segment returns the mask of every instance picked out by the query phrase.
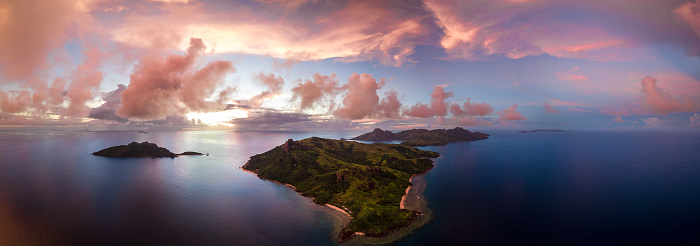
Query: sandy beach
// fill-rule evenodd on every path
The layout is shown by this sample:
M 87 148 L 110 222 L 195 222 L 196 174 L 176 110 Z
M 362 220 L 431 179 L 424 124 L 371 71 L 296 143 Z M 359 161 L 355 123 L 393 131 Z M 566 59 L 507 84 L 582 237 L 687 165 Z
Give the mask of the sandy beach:
M 429 222 L 432 218 L 432 210 L 429 209 L 425 200 L 422 194 L 428 185 L 423 178 L 431 171 L 421 174 L 414 174 L 408 180 L 413 184 L 407 188 L 405 193 L 402 197 L 400 204 L 400 209 L 408 209 L 422 213 L 408 225 L 392 232 L 386 236 L 378 238 L 364 236 L 364 233 L 356 233 L 356 235 L 341 244 L 346 245 L 379 245 L 391 243 L 399 240 L 413 233 L 414 230 L 423 226 Z M 334 239 L 337 240 L 341 231 L 350 223 L 353 218 L 348 212 L 336 206 L 329 204 L 320 205 L 328 209 L 329 213 L 333 216 L 335 223 L 335 228 L 333 234 Z M 291 188 L 301 194 L 293 185 L 286 184 L 272 180 L 268 180 Z M 260 178 L 257 173 L 240 168 L 243 171 L 251 173 Z M 306 196 L 313 201 L 314 197 Z
M 352 219 L 353 218 L 352 215 L 351 215 L 346 211 L 340 208 L 333 205 L 327 204 L 324 205 L 327 206 L 346 215 Z
M 407 209 L 423 213 L 408 225 L 390 233 L 389 235 L 379 238 L 369 237 L 357 235 L 341 244 L 344 245 L 381 245 L 393 243 L 412 234 L 413 231 L 425 225 L 432 220 L 433 213 L 428 206 L 427 202 L 422 194 L 425 190 L 427 186 L 427 182 L 424 180 L 425 176 L 431 171 L 422 174 L 414 175 L 408 180 L 413 184 L 407 188 L 406 193 L 402 198 L 400 205 L 402 209 Z

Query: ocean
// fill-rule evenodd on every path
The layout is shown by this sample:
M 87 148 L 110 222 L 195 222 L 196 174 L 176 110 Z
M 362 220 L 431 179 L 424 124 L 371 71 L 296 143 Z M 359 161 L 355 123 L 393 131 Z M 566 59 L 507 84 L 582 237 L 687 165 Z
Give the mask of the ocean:
M 360 135 L 361 131 L 268 132 L 196 131 L 152 131 L 147 134 L 128 131 L 114 132 L 28 132 L 2 131 L 0 135 L 0 245 L 153 244 L 226 245 L 333 245 L 339 219 L 330 209 L 316 204 L 285 186 L 260 179 L 239 169 L 252 155 L 266 151 L 290 138 L 299 139 L 314 136 L 340 139 Z M 396 243 L 400 245 L 582 245 L 659 244 L 672 245 L 700 243 L 700 138 L 700 132 L 644 131 L 633 132 L 589 131 L 518 133 L 514 131 L 486 131 L 492 139 L 422 148 L 439 152 L 435 167 L 424 176 L 427 186 L 423 195 L 434 215 L 429 224 Z M 133 142 L 150 141 L 175 152 L 194 151 L 209 153 L 209 156 L 186 156 L 175 158 L 120 159 L 91 156 L 92 151 Z

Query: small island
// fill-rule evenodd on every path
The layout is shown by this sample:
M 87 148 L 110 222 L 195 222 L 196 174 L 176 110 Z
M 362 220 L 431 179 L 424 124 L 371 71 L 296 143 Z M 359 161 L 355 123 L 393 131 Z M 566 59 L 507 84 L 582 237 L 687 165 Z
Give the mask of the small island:
M 421 214 L 420 212 L 404 209 L 401 204 L 403 197 L 411 185 L 410 178 L 414 175 L 424 173 L 433 167 L 433 161 L 429 159 L 439 157 L 438 153 L 401 145 L 380 143 L 369 144 L 313 137 L 298 141 L 290 140 L 264 153 L 252 156 L 242 169 L 256 174 L 261 178 L 286 184 L 305 196 L 311 197 L 315 203 L 330 205 L 350 215 L 353 219 L 340 231 L 339 242 L 345 241 L 356 235 L 363 235 L 369 237 L 382 237 L 397 229 L 409 224 Z
M 537 130 L 529 130 L 518 131 L 518 133 L 526 133 L 543 132 L 565 132 L 572 131 L 574 130 L 569 130 L 551 129 L 539 129 Z
M 147 142 L 138 143 L 136 142 L 129 143 L 131 144 L 111 147 L 92 153 L 93 155 L 107 157 L 133 158 L 138 157 L 168 157 L 172 158 L 176 157 L 180 155 L 204 155 L 201 153 L 189 151 L 180 154 L 176 154 L 165 148 L 157 146 L 156 144 Z
M 390 131 L 377 128 L 372 132 L 367 133 L 351 139 L 353 140 L 370 141 L 404 141 L 400 144 L 411 146 L 441 146 L 451 142 L 466 141 L 473 141 L 477 140 L 488 139 L 489 134 L 478 132 L 472 132 L 457 126 L 456 128 L 447 130 L 445 129 L 434 129 L 436 130 L 418 129 L 406 130 L 398 133 L 394 133 Z

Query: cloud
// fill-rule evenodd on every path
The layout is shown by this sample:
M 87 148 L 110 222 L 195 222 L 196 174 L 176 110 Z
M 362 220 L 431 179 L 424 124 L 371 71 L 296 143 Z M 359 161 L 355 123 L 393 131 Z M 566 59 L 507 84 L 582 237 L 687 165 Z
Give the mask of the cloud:
M 132 46 L 159 49 L 175 49 L 183 46 L 183 37 L 190 36 L 200 37 L 215 44 L 214 50 L 218 53 L 237 53 L 261 55 L 268 55 L 276 58 L 302 60 L 317 60 L 335 58 L 341 61 L 376 61 L 387 66 L 401 66 L 414 62 L 411 58 L 416 45 L 424 42 L 428 29 L 424 23 L 427 13 L 421 6 L 420 2 L 397 4 L 390 1 L 348 1 L 344 2 L 264 1 L 271 4 L 243 3 L 230 3 L 224 2 L 216 4 L 200 3 L 183 5 L 179 4 L 145 8 L 125 16 L 123 20 L 109 23 L 110 36 L 115 40 Z M 282 6 L 286 8 L 295 8 L 304 5 L 296 11 L 277 10 L 269 6 Z M 227 13 L 222 13 L 221 8 L 227 8 Z M 301 58 L 297 54 L 305 54 Z
M 263 4 L 275 5 L 289 10 L 293 10 L 298 8 L 301 6 L 311 2 L 314 3 L 318 2 L 318 0 L 254 0 Z
M 121 117 L 141 121 L 165 119 L 167 116 L 182 115 L 187 112 L 194 111 L 204 112 L 218 109 L 234 89 L 230 87 L 216 93 L 218 88 L 223 86 L 223 79 L 227 74 L 236 71 L 230 61 L 212 61 L 198 71 L 194 66 L 199 56 L 205 51 L 205 47 L 201 39 L 192 38 L 188 49 L 185 55 L 171 55 L 167 57 L 149 56 L 142 59 L 135 67 L 134 71 L 130 76 L 130 82 L 128 86 L 121 94 L 121 106 L 116 113 Z
M 641 91 L 643 95 L 642 102 L 643 105 L 652 112 L 664 114 L 678 112 L 686 112 L 695 111 L 698 107 L 689 98 L 679 99 L 673 98 L 670 93 L 661 88 L 657 87 L 657 79 L 647 76 L 641 81 L 642 87 Z
M 695 2 L 687 2 L 683 4 L 674 10 L 674 14 L 683 22 L 686 24 L 700 37 L 700 1 L 696 0 Z
M 585 81 L 589 80 L 589 78 L 585 76 L 579 71 L 579 67 L 575 67 L 567 72 L 557 72 L 555 73 L 557 77 L 561 80 L 578 81 Z
M 618 116 L 614 118 L 613 117 L 613 122 L 620 123 L 625 123 L 625 120 L 623 119 L 619 116 Z
M 121 93 L 127 88 L 126 85 L 118 84 L 116 89 L 112 91 L 105 94 L 102 98 L 105 102 L 98 107 L 91 109 L 90 113 L 88 117 L 96 119 L 110 120 L 120 122 L 126 122 L 127 119 L 120 117 L 116 114 L 116 110 L 121 106 Z
M 32 103 L 31 92 L 24 90 L 25 91 L 12 92 L 8 93 L 0 90 L 0 111 L 4 113 L 20 113 L 25 112 Z
M 548 103 L 544 103 L 543 105 L 546 110 L 550 113 L 554 114 L 558 114 L 559 112 L 559 111 L 555 109 L 552 105 Z
M 698 52 L 698 37 L 689 37 L 688 30 L 684 30 L 669 15 L 683 0 L 620 1 L 528 1 L 523 0 L 505 1 L 477 0 L 466 1 L 452 0 L 424 0 L 425 8 L 434 13 L 436 23 L 444 33 L 440 41 L 447 54 L 446 59 L 459 59 L 472 60 L 483 59 L 488 56 L 497 55 L 514 59 L 545 54 L 557 57 L 584 59 L 598 61 L 620 61 L 642 59 L 650 55 L 636 48 L 649 44 L 673 44 L 687 50 Z M 675 12 L 681 19 L 697 24 L 696 12 L 690 13 L 690 3 Z M 572 15 L 579 15 L 583 13 L 596 16 L 599 18 L 571 18 Z
M 376 108 L 375 115 L 380 118 L 399 118 L 399 111 L 402 105 L 398 98 L 398 92 L 393 89 L 385 93 L 385 97 L 380 101 Z
M 87 50 L 85 53 L 86 58 L 84 63 L 78 67 L 72 77 L 71 82 L 68 86 L 67 93 L 69 104 L 65 114 L 69 116 L 88 117 L 90 110 L 86 103 L 94 98 L 94 96 L 101 83 L 103 76 L 99 70 L 100 62 L 104 55 L 101 51 L 93 47 Z
M 661 126 L 662 122 L 658 117 L 648 117 L 650 118 L 645 118 L 640 120 L 648 127 L 656 128 L 657 127 Z
M 435 86 L 431 95 L 431 102 L 429 106 L 421 103 L 420 102 L 406 110 L 403 114 L 413 117 L 427 118 L 436 116 L 440 118 L 446 116 L 448 111 L 447 105 L 445 101 L 446 99 L 454 96 L 453 92 L 445 92 L 444 87 L 440 86 Z
M 450 107 L 450 113 L 455 117 L 459 118 L 463 117 L 478 116 L 482 117 L 494 113 L 494 108 L 490 105 L 486 103 L 481 103 L 471 102 L 471 98 L 467 98 L 467 101 L 461 106 L 461 108 L 459 104 L 452 104 Z
M 8 79 L 0 82 L 5 82 L 30 78 L 35 72 L 48 68 L 47 60 L 49 52 L 56 48 L 62 47 L 63 43 L 73 37 L 83 33 L 88 29 L 92 19 L 83 8 L 84 4 L 71 0 L 57 0 L 53 1 L 33 0 L 24 0 L 20 1 L 1 1 L 0 6 L 0 48 L 0 76 Z
M 245 125 L 244 128 L 250 129 L 251 127 L 255 128 L 259 128 L 278 127 L 288 125 L 293 125 L 300 122 L 306 122 L 311 121 L 310 115 L 300 113 L 284 112 L 267 109 L 263 110 L 249 111 L 248 117 L 244 118 L 233 119 L 231 123 L 239 125 Z
M 512 105 L 507 109 L 504 109 L 500 112 L 497 113 L 501 116 L 496 120 L 503 121 L 516 121 L 528 119 L 515 109 L 517 109 L 518 105 L 516 104 Z
M 397 117 L 399 113 L 400 104 L 396 91 L 390 91 L 386 93 L 386 97 L 380 102 L 377 90 L 381 89 L 386 84 L 386 79 L 382 77 L 378 83 L 370 74 L 365 73 L 361 74 L 353 73 L 348 79 L 348 83 L 340 88 L 348 91 L 343 100 L 342 107 L 333 112 L 334 116 L 341 119 L 355 120 L 374 117 L 381 118 Z
M 575 108 L 568 108 L 568 110 L 574 112 L 574 111 L 577 112 L 590 112 L 592 111 L 586 110 Z
M 427 105 L 420 102 L 418 102 L 405 111 L 404 114 L 408 116 L 422 118 L 429 118 L 434 117 L 434 114 L 431 108 Z
M 628 109 L 602 109 L 598 112 L 605 114 L 615 116 L 628 116 L 632 114 Z
M 280 93 L 282 89 L 284 83 L 284 79 L 271 73 L 260 73 L 255 75 L 253 79 L 263 84 L 267 89 L 255 96 L 250 99 L 251 106 L 255 108 L 260 107 L 264 100 L 271 98 L 275 95 Z
M 582 106 L 578 103 L 570 102 L 554 99 L 550 99 L 550 100 L 552 103 L 552 105 L 559 106 Z
M 338 86 L 339 81 L 334 73 L 329 76 L 325 76 L 318 73 L 313 75 L 313 80 L 307 80 L 303 83 L 300 83 L 291 89 L 293 96 L 291 100 L 294 101 L 300 100 L 300 108 L 301 110 L 313 108 L 315 104 L 323 99 L 327 99 L 330 101 L 326 104 L 330 104 L 330 109 L 334 108 L 333 107 L 331 99 L 336 96 L 340 88 Z
M 690 116 L 690 126 L 700 126 L 700 115 L 698 113 L 694 113 L 694 115 Z
M 66 80 L 59 78 L 54 80 L 50 88 L 45 81 L 34 78 L 28 80 L 24 85 L 30 87 L 19 91 L 12 91 L 8 93 L 0 90 L 0 111 L 6 113 L 16 113 L 39 114 L 50 111 L 62 116 L 81 117 L 86 117 L 91 113 L 87 103 L 93 100 L 95 94 L 99 88 L 102 80 L 102 74 L 99 70 L 101 61 L 105 55 L 95 47 L 90 47 L 84 51 L 84 61 L 70 76 L 70 83 L 68 84 Z M 67 107 L 63 107 L 66 99 L 68 103 Z
M 514 59 L 543 54 L 547 54 L 558 57 L 598 59 L 616 59 L 602 51 L 617 49 L 624 45 L 625 41 L 614 35 L 594 26 L 562 20 L 554 20 L 551 12 L 556 11 L 550 8 L 553 3 L 533 4 L 524 4 L 516 2 L 508 3 L 500 1 L 479 0 L 466 2 L 447 0 L 426 0 L 425 4 L 429 10 L 435 13 L 437 23 L 443 30 L 445 34 L 441 40 L 441 44 L 448 54 L 448 58 L 473 60 L 496 54 Z

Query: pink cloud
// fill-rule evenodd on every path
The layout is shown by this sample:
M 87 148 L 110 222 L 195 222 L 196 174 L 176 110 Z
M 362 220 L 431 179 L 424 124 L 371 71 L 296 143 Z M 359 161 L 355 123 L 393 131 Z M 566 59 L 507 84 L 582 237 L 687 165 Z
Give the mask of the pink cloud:
M 435 116 L 440 117 L 444 117 L 447 113 L 448 108 L 445 102 L 446 99 L 454 96 L 452 92 L 445 92 L 444 87 L 439 86 L 435 86 L 431 95 L 431 102 L 429 107 L 421 103 L 418 103 L 410 108 L 406 111 L 404 113 L 409 116 L 416 117 L 427 118 Z
M 313 80 L 307 80 L 303 83 L 300 83 L 291 89 L 293 96 L 291 100 L 294 101 L 300 100 L 300 109 L 302 110 L 314 107 L 316 103 L 325 98 L 331 99 L 337 94 L 339 89 L 338 85 L 339 81 L 334 73 L 329 76 L 325 76 L 317 73 L 313 75 Z M 327 103 L 332 105 L 332 101 Z
M 574 67 L 574 68 L 570 70 L 567 72 L 560 73 L 560 72 L 555 73 L 557 77 L 561 80 L 580 81 L 585 81 L 589 80 L 586 76 L 582 75 L 580 71 L 579 72 L 579 67 Z
M 399 110 L 402 105 L 398 98 L 398 92 L 393 89 L 385 93 L 385 96 L 379 103 L 376 107 L 376 115 L 380 118 L 399 118 Z
M 623 119 L 619 116 L 618 116 L 614 118 L 613 117 L 613 122 L 620 123 L 625 123 L 625 120 Z
M 615 116 L 628 116 L 632 114 L 629 109 L 602 109 L 598 112 L 605 114 Z
M 266 98 L 267 99 L 271 98 L 276 94 L 280 93 L 282 89 L 284 83 L 284 79 L 271 73 L 259 73 L 254 76 L 254 80 L 259 82 L 264 85 L 267 89 L 250 99 L 251 105 L 256 108 L 260 106 Z
M 505 1 L 474 0 L 470 1 L 448 0 L 427 0 L 423 2 L 427 9 L 435 14 L 436 22 L 444 33 L 440 42 L 447 54 L 447 59 L 464 59 L 469 60 L 482 59 L 486 56 L 499 55 L 514 59 L 545 54 L 557 57 L 586 59 L 597 61 L 620 61 L 644 59 L 652 55 L 636 48 L 647 44 L 660 43 L 671 43 L 682 47 L 698 54 L 697 38 L 688 37 L 688 32 L 679 26 L 668 14 L 684 1 L 678 0 L 621 1 L 527 1 L 523 0 Z M 598 15 L 609 16 L 620 19 L 619 25 L 612 25 L 596 18 L 580 19 L 561 18 L 562 10 L 566 11 L 571 6 L 582 12 L 590 11 Z M 697 26 L 697 11 L 691 12 L 690 8 L 697 8 L 696 4 L 687 3 L 675 11 L 676 15 L 693 26 Z M 566 76 L 567 79 L 582 80 L 582 76 Z M 641 28 L 628 28 L 626 24 L 637 25 Z M 620 27 L 625 27 L 625 32 L 619 32 Z
M 683 22 L 689 26 L 700 38 L 700 1 L 696 0 L 695 2 L 687 2 L 683 4 L 674 10 L 674 14 Z
M 133 11 L 121 21 L 109 23 L 109 33 L 114 40 L 135 46 L 157 49 L 176 49 L 183 46 L 183 37 L 198 36 L 215 44 L 213 51 L 220 53 L 238 53 L 262 55 L 268 55 L 276 58 L 298 60 L 317 60 L 331 58 L 336 58 L 342 61 L 376 61 L 387 66 L 401 66 L 414 62 L 411 58 L 416 44 L 420 44 L 426 35 L 428 29 L 423 23 L 425 11 L 419 8 L 415 11 L 405 11 L 389 1 L 353 1 L 330 4 L 311 1 L 274 1 L 263 0 L 263 6 L 252 4 L 238 4 L 227 13 L 222 13 L 206 3 L 167 5 L 147 8 L 143 10 Z M 280 6 L 284 8 L 296 8 L 303 5 L 315 11 L 305 11 L 304 18 L 300 18 L 297 12 L 289 11 L 270 11 L 269 6 Z M 158 17 L 154 18 L 154 13 L 158 13 Z
M 482 117 L 490 114 L 494 112 L 494 110 L 492 106 L 486 103 L 481 103 L 471 102 L 471 98 L 467 98 L 467 100 L 461 107 L 457 104 L 452 104 L 450 107 L 450 112 L 453 116 L 457 117 L 474 116 L 480 116 Z
M 687 112 L 694 111 L 698 109 L 697 105 L 687 98 L 681 99 L 677 99 L 671 96 L 671 94 L 656 85 L 657 81 L 655 78 L 647 76 L 642 81 L 642 87 L 641 91 L 643 95 L 642 104 L 653 112 L 663 114 L 677 112 Z
M 377 94 L 377 90 L 381 89 L 386 84 L 386 79 L 382 78 L 378 83 L 370 74 L 361 74 L 353 73 L 348 79 L 348 83 L 341 88 L 346 89 L 347 93 L 344 98 L 342 107 L 336 110 L 333 115 L 341 119 L 357 120 L 365 118 L 378 116 L 378 107 L 380 104 L 379 97 Z M 381 109 L 384 110 L 391 108 L 388 101 Z M 383 115 L 393 115 L 393 112 L 382 112 Z M 385 99 L 389 101 L 393 99 Z
M 89 49 L 85 52 L 86 58 L 84 64 L 80 65 L 72 77 L 71 83 L 68 85 L 67 94 L 69 105 L 66 111 L 66 115 L 71 116 L 88 117 L 90 110 L 86 103 L 94 98 L 94 95 L 99 87 L 103 77 L 102 73 L 98 70 L 100 65 L 100 61 L 104 55 L 101 51 L 93 47 Z
M 512 105 L 507 109 L 504 109 L 500 112 L 497 113 L 501 116 L 496 120 L 503 121 L 516 121 L 528 119 L 515 109 L 517 109 L 518 105 L 516 104 Z
M 54 80 L 50 87 L 45 81 L 33 78 L 23 84 L 29 88 L 8 93 L 0 90 L 0 111 L 7 113 L 19 113 L 38 114 L 50 111 L 64 116 L 79 117 L 86 117 L 91 113 L 87 103 L 93 99 L 99 88 L 102 80 L 102 74 L 99 70 L 100 62 L 105 55 L 97 48 L 91 47 L 84 52 L 84 60 L 83 64 L 79 65 L 70 77 L 70 85 L 66 80 L 59 78 Z M 67 100 L 68 106 L 64 108 L 63 104 Z
M 212 61 L 198 71 L 195 67 L 196 60 L 204 52 L 205 47 L 201 39 L 192 38 L 186 55 L 171 55 L 167 57 L 153 56 L 146 57 L 137 64 L 134 71 L 131 75 L 129 85 L 121 94 L 121 107 L 116 111 L 119 116 L 133 120 L 155 120 L 164 119 L 168 116 L 175 115 L 181 115 L 190 111 L 209 111 L 217 109 L 232 90 L 232 88 L 228 88 L 219 93 L 217 100 L 206 100 L 217 95 L 215 93 L 219 87 L 223 87 L 223 79 L 227 73 L 236 71 L 230 61 Z
M 431 108 L 427 105 L 420 102 L 418 102 L 418 103 L 414 105 L 407 109 L 404 113 L 405 115 L 413 117 L 426 118 L 434 117 L 435 116 Z
M 0 6 L 0 50 L 0 77 L 4 77 L 9 80 L 0 80 L 2 82 L 26 79 L 30 77 L 38 70 L 48 68 L 47 60 L 50 51 L 61 46 L 72 37 L 84 33 L 93 20 L 83 7 L 86 4 L 75 1 L 59 1 L 25 0 L 22 1 L 4 1 Z
M 569 111 L 576 112 L 592 112 L 588 110 L 586 110 L 575 108 L 568 108 Z
M 689 117 L 690 121 L 690 126 L 700 126 L 700 114 L 696 113 L 693 114 L 695 115 L 692 115 Z
M 623 40 L 611 33 L 599 28 L 578 23 L 548 20 L 547 8 L 556 3 L 534 4 L 524 4 L 516 2 L 508 3 L 497 1 L 471 1 L 467 2 L 447 0 L 428 0 L 424 3 L 430 11 L 434 12 L 437 19 L 437 23 L 443 30 L 445 34 L 440 43 L 446 50 L 450 59 L 479 59 L 483 56 L 498 54 L 514 59 L 541 54 L 547 54 L 559 57 L 578 58 L 585 58 L 599 60 L 615 60 L 620 58 L 606 54 L 607 50 L 618 49 L 625 44 Z
M 550 99 L 550 100 L 552 103 L 552 105 L 559 106 L 581 106 L 581 105 L 577 103 L 564 101 L 555 99 Z
M 544 103 L 543 105 L 546 110 L 550 113 L 554 114 L 558 114 L 559 112 L 559 111 L 555 109 L 552 105 L 548 103 Z
M 31 93 L 28 91 L 11 92 L 9 93 L 0 90 L 0 111 L 4 113 L 21 113 L 26 111 L 32 102 Z

